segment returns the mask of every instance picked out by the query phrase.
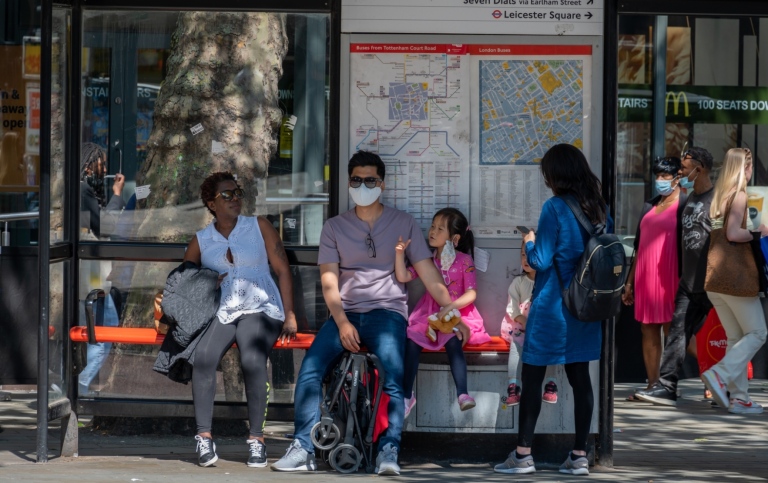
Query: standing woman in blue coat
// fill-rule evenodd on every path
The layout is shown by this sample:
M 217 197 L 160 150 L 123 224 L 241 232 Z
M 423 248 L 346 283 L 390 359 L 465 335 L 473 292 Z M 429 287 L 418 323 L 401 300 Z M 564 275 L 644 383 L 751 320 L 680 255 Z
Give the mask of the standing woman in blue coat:
M 535 286 L 526 329 L 526 336 L 522 359 L 522 390 L 519 414 L 518 445 L 505 462 L 495 466 L 495 472 L 516 474 L 536 472 L 531 449 L 536 424 L 541 408 L 541 390 L 547 366 L 563 364 L 574 398 L 575 443 L 572 451 L 559 469 L 562 474 L 589 475 L 586 446 L 593 413 L 594 399 L 588 362 L 599 359 L 601 352 L 601 323 L 578 321 L 568 310 L 562 301 L 561 288 L 568 286 L 590 235 L 581 226 L 564 200 L 559 197 L 570 194 L 575 197 L 587 217 L 594 224 L 606 222 L 606 209 L 601 194 L 601 184 L 589 167 L 587 160 L 579 149 L 567 144 L 558 144 L 549 149 L 541 160 L 541 170 L 546 184 L 554 194 L 543 206 L 538 225 L 538 233 L 531 232 L 524 237 L 529 266 L 536 270 Z

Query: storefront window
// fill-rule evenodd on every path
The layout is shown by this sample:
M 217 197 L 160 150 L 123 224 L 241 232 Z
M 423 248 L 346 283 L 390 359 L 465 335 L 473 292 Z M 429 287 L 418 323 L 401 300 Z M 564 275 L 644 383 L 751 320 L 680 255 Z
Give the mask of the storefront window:
M 735 18 L 721 19 L 687 16 L 650 16 L 624 15 L 619 17 L 619 107 L 617 149 L 617 231 L 631 245 L 644 200 L 652 196 L 650 171 L 653 159 L 659 156 L 679 156 L 687 147 L 696 146 L 706 148 L 713 156 L 715 163 L 714 178 L 727 150 L 734 147 L 748 147 L 755 153 L 755 174 L 749 192 L 754 201 L 754 222 L 759 223 L 765 212 L 762 201 L 766 195 L 768 146 L 764 142 L 768 120 L 768 72 L 760 66 L 768 65 L 768 57 L 763 46 L 768 47 L 768 18 Z M 661 28 L 667 35 L 657 35 Z M 663 83 L 664 89 L 654 89 Z
M 103 207 L 115 193 L 113 176 L 119 172 L 126 176 L 125 188 L 119 193 L 127 205 L 121 213 L 101 213 L 114 219 L 99 230 L 102 240 L 186 242 L 212 219 L 199 199 L 199 185 L 213 171 L 233 171 L 246 193 L 245 214 L 267 215 L 288 245 L 317 245 L 322 225 L 327 216 L 328 191 L 329 15 L 240 12 L 84 12 L 83 40 L 81 142 L 94 144 L 105 151 L 108 165 L 106 183 L 97 190 Z
M 40 2 L 10 0 L 0 2 L 0 102 L 0 214 L 35 212 L 39 209 L 39 195 L 40 93 L 41 50 L 40 35 L 40 15 L 34 6 Z M 10 246 L 26 246 L 37 244 L 37 220 L 31 219 L 8 222 L 9 242 Z M 0 230 L 5 230 L 5 223 L 0 223 Z

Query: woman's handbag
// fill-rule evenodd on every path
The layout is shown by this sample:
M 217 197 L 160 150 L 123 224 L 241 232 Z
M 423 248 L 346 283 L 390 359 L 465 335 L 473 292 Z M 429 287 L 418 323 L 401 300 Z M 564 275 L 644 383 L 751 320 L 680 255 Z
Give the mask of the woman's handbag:
M 710 234 L 710 244 L 707 261 L 706 277 L 704 287 L 706 291 L 727 295 L 742 297 L 757 297 L 759 289 L 758 269 L 750 242 L 731 242 L 727 239 L 726 232 L 728 217 L 733 199 L 727 204 L 722 228 L 713 229 Z M 742 224 L 742 228 L 746 228 L 746 212 Z

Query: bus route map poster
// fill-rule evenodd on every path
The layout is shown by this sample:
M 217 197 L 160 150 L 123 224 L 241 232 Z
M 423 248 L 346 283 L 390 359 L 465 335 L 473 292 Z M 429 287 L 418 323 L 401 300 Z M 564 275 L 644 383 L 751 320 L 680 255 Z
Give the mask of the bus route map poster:
M 472 177 L 471 223 L 476 236 L 486 238 L 507 238 L 521 236 L 514 227 L 525 226 L 536 228 L 543 203 L 553 194 L 545 185 L 540 170 L 540 161 L 546 151 L 555 144 L 568 143 L 580 148 L 590 158 L 588 114 L 591 106 L 591 46 L 549 46 L 471 45 L 470 49 L 473 71 L 473 85 L 477 86 L 473 114 L 477 122 L 473 123 L 473 138 L 478 140 L 471 171 Z
M 352 44 L 350 56 L 350 153 L 365 150 L 379 153 L 386 165 L 386 186 L 382 199 L 385 204 L 410 213 L 424 230 L 429 228 L 433 214 L 442 207 L 451 206 L 469 213 L 470 127 L 469 67 L 466 46 L 442 44 Z

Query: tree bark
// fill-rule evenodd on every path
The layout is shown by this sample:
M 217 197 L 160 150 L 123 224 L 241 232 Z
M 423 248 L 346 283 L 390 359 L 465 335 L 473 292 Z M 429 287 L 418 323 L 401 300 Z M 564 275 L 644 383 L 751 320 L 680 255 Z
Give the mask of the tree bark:
M 150 196 L 141 202 L 134 213 L 125 212 L 122 216 L 134 216 L 130 237 L 147 241 L 185 243 L 212 218 L 200 200 L 200 184 L 214 171 L 231 171 L 247 192 L 243 214 L 253 214 L 257 203 L 253 186 L 266 175 L 269 161 L 277 149 L 276 132 L 282 117 L 278 104 L 278 81 L 282 75 L 282 64 L 288 48 L 284 14 L 266 13 L 188 12 L 180 14 L 172 39 L 166 77 L 160 88 L 155 106 L 153 128 L 148 141 L 148 155 L 137 177 L 137 186 L 150 185 Z M 151 327 L 154 292 L 163 287 L 169 270 L 167 264 L 143 265 L 134 272 L 122 325 L 128 327 Z M 113 369 L 107 387 L 116 385 L 116 372 L 128 377 L 133 358 L 117 347 Z M 227 387 L 228 400 L 236 393 L 242 394 L 242 376 L 229 375 L 224 379 L 241 387 Z M 240 367 L 238 359 L 222 361 L 222 368 Z M 226 358 L 237 357 L 236 351 L 230 351 Z

